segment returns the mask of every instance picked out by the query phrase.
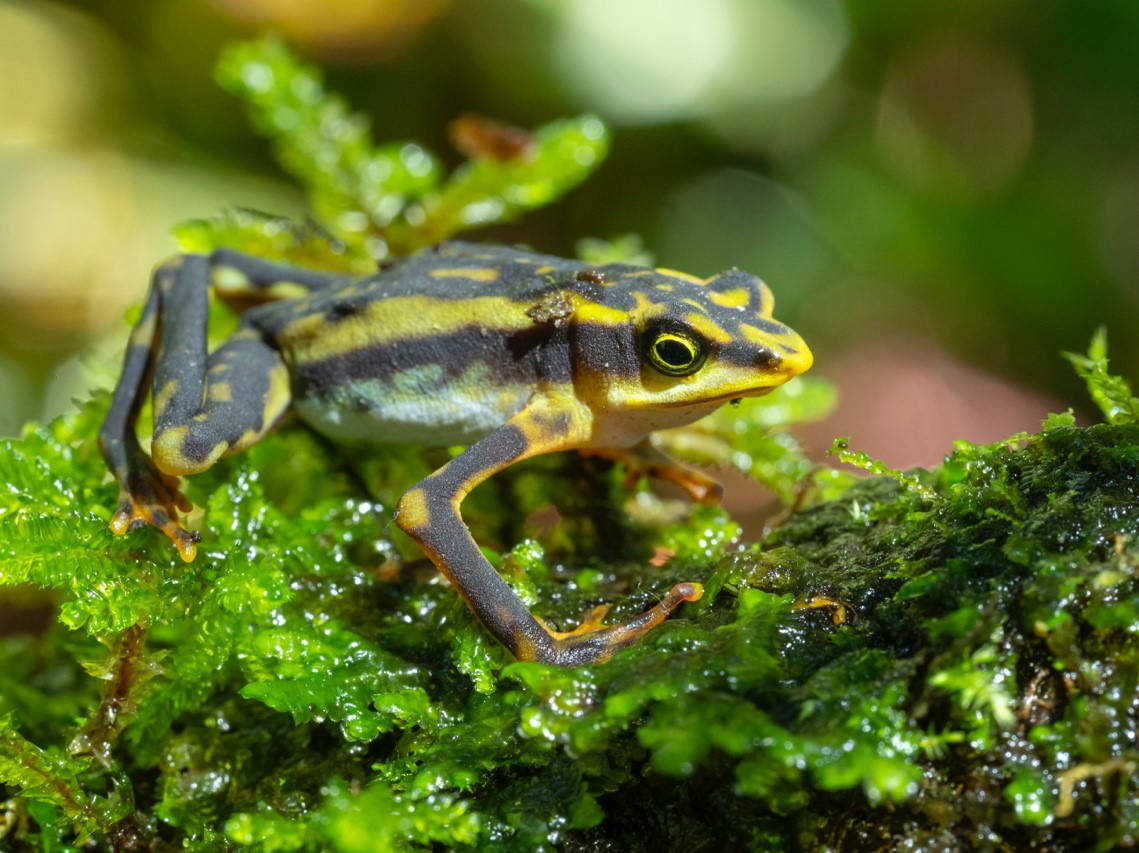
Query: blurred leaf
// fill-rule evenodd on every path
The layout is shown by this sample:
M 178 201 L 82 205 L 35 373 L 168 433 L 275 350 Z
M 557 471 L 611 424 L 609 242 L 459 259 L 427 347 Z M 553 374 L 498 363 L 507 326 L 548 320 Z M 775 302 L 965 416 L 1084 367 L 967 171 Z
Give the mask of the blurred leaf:
M 394 226 L 388 240 L 398 253 L 440 241 L 458 232 L 513 219 L 522 213 L 548 204 L 582 181 L 600 165 L 608 152 L 609 138 L 604 123 L 589 115 L 550 123 L 534 131 L 534 145 L 523 154 L 510 160 L 478 159 L 460 166 L 437 191 L 423 196 L 420 210 L 409 211 L 404 227 Z
M 1055 797 L 1040 773 L 1026 768 L 1019 769 L 1013 779 L 1004 789 L 1005 797 L 1012 802 L 1018 818 L 1026 824 L 1043 825 L 1051 820 Z
M 626 234 L 607 240 L 596 238 L 583 238 L 577 241 L 576 250 L 578 257 L 586 262 L 600 266 L 615 263 L 624 263 L 648 267 L 654 266 L 654 255 L 646 249 L 640 236 L 635 234 Z
M 207 254 L 217 249 L 226 248 L 307 268 L 363 274 L 374 271 L 374 261 L 359 251 L 351 251 L 348 245 L 337 240 L 314 225 L 297 225 L 288 219 L 249 210 L 240 209 L 225 212 L 207 220 L 191 220 L 175 225 L 174 235 L 182 249 L 187 252 Z
M 318 71 L 298 61 L 282 42 L 271 38 L 259 41 L 234 43 L 224 52 L 217 66 L 217 79 L 223 87 L 245 99 L 255 126 L 272 142 L 278 159 L 308 190 L 315 214 L 324 226 L 353 249 L 368 249 L 367 238 L 389 225 L 409 203 L 437 186 L 441 169 L 434 155 L 416 143 L 389 143 L 377 148 L 371 138 L 366 117 L 351 111 L 342 97 L 326 91 Z M 376 246 L 366 253 L 377 259 L 386 255 L 385 247 Z
M 182 225 L 178 235 L 185 245 L 198 249 L 223 245 L 312 264 L 325 268 L 361 269 L 365 260 L 379 261 L 390 255 L 405 255 L 465 230 L 510 220 L 527 211 L 546 205 L 587 177 L 603 160 L 608 150 L 608 134 L 601 120 L 588 116 L 553 122 L 535 130 L 529 144 L 518 146 L 514 156 L 490 157 L 472 147 L 471 158 L 443 181 L 441 165 L 433 154 L 414 142 L 373 143 L 365 116 L 351 111 L 343 98 L 325 90 L 319 71 L 300 62 L 279 40 L 236 43 L 228 48 L 217 65 L 219 84 L 245 100 L 255 126 L 270 139 L 281 165 L 298 179 L 308 192 L 316 220 L 334 239 L 269 218 L 237 213 L 210 222 Z

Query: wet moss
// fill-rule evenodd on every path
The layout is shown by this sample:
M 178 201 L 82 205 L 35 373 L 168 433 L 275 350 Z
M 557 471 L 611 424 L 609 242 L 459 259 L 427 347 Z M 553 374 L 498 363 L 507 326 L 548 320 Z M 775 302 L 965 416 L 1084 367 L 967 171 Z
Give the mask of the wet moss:
M 7 445 L 1 458 L 11 482 L 36 465 L 47 479 L 27 478 L 0 516 L 5 582 L 24 580 L 59 589 L 61 622 L 38 642 L 5 640 L 1 772 L 14 795 L 9 842 L 25 850 L 84 833 L 105 844 L 127 835 L 161 847 L 255 844 L 267 849 L 358 849 L 380 843 L 617 849 L 734 844 L 858 849 L 905 836 L 916 850 L 966 846 L 1108 848 L 1134 840 L 1139 812 L 1134 786 L 1139 678 L 1139 559 L 1138 425 L 1053 425 L 1038 435 L 984 447 L 960 444 L 938 471 L 913 473 L 930 493 L 882 476 L 854 483 L 842 497 L 801 508 L 760 545 L 736 546 L 734 524 L 719 511 L 700 509 L 678 521 L 640 521 L 629 534 L 644 550 L 638 562 L 598 562 L 585 538 L 573 554 L 523 542 L 501 557 L 500 567 L 554 624 L 572 622 L 602 599 L 633 613 L 680 579 L 706 578 L 710 595 L 604 666 L 569 671 L 508 661 L 428 568 L 389 543 L 390 503 L 331 476 L 287 513 L 266 493 L 260 472 L 289 459 L 299 478 L 351 464 L 300 429 L 289 429 L 198 480 L 193 495 L 205 506 L 205 560 L 180 566 L 165 542 L 143 531 L 123 540 L 103 531 L 112 491 L 85 443 L 102 410 L 98 401 L 71 417 Z M 562 478 L 540 467 L 513 477 L 512 510 L 524 513 L 575 481 L 617 513 L 628 503 L 618 476 Z M 480 534 L 503 507 L 502 493 L 485 496 L 471 522 Z M 660 569 L 645 566 L 653 547 L 665 541 L 674 556 Z M 51 506 L 50 483 L 63 483 L 73 511 Z M 110 684 L 116 685 L 118 719 L 107 719 Z

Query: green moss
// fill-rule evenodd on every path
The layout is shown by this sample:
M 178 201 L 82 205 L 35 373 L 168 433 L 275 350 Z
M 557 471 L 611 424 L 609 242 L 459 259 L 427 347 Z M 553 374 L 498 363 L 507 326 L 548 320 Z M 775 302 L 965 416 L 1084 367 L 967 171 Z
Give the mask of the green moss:
M 616 617 L 640 611 L 677 581 L 703 580 L 707 595 L 607 664 L 570 671 L 509 660 L 390 521 L 394 500 L 441 457 L 381 449 L 353 456 L 292 425 L 187 483 L 204 541 L 197 561 L 184 566 L 166 540 L 149 529 L 114 538 L 106 527 L 116 496 L 94 447 L 106 396 L 0 447 L 0 584 L 47 590 L 60 617 L 41 636 L 0 641 L 0 784 L 7 789 L 0 844 L 12 850 L 121 849 L 348 851 L 436 846 L 511 849 L 879 848 L 903 836 L 918 850 L 973 847 L 1107 849 L 1139 841 L 1137 717 L 1139 604 L 1139 426 L 1129 389 L 1106 369 L 1106 344 L 1098 339 L 1077 364 L 1112 423 L 1080 428 L 1069 415 L 1049 416 L 1040 433 L 986 446 L 958 444 L 941 468 L 857 479 L 809 464 L 782 427 L 829 406 L 830 393 L 821 382 L 801 382 L 661 439 L 670 450 L 691 460 L 725 462 L 753 474 L 784 498 L 789 510 L 763 544 L 737 545 L 738 527 L 725 513 L 625 492 L 620 471 L 599 460 L 551 457 L 512 467 L 470 497 L 465 516 L 500 571 L 552 626 L 571 626 L 598 603 L 613 603 Z M 386 233 L 360 197 L 359 165 L 377 155 L 341 102 L 321 96 L 287 108 L 334 122 L 331 140 L 282 140 L 283 159 L 309 182 L 328 182 L 322 217 L 337 204 L 368 213 L 367 233 Z M 308 229 L 264 229 L 262 219 L 246 236 L 287 234 L 287 245 L 260 244 L 269 257 L 323 256 L 332 266 L 356 263 L 370 245 Z M 242 77 L 246 63 L 269 63 L 291 87 L 306 72 L 273 44 L 238 49 L 222 73 Z M 512 186 L 519 175 L 484 172 L 467 187 Z M 383 191 L 408 199 L 424 189 L 404 175 Z M 208 241 L 234 233 L 225 219 L 194 232 Z M 248 94 L 271 126 L 273 97 Z M 555 501 L 562 520 L 551 529 L 539 511 Z M 305 164 L 324 144 L 341 153 Z

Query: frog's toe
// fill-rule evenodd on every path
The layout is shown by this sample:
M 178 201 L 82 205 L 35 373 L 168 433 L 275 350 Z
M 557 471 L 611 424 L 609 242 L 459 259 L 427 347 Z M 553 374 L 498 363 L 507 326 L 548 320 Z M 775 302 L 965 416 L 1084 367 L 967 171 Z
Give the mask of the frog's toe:
M 173 535 L 169 532 L 165 531 L 175 544 L 183 561 L 188 563 L 193 561 L 196 556 L 197 546 L 201 539 L 200 533 L 196 531 L 188 531 L 178 526 L 176 531 Z
M 610 609 L 609 603 L 596 606 L 585 619 L 575 628 L 567 632 L 560 632 L 550 631 L 551 636 L 558 640 L 568 637 L 585 635 L 605 628 L 603 620 Z
M 188 563 L 196 557 L 196 547 L 201 538 L 198 533 L 186 530 L 178 521 L 178 511 L 188 511 L 192 506 L 178 489 L 175 479 L 163 475 L 150 478 L 140 477 L 121 493 L 118 505 L 109 525 L 113 533 L 121 535 L 146 525 L 152 526 L 162 531 L 176 546 L 182 559 Z
M 691 478 L 690 483 L 686 488 L 688 492 L 694 501 L 707 506 L 716 506 L 721 503 L 723 496 L 723 488 L 722 484 L 711 478 L 700 476 Z
M 705 505 L 717 505 L 723 496 L 723 487 L 718 481 L 702 472 L 674 460 L 658 452 L 654 448 L 641 449 L 637 448 L 626 452 L 622 459 L 626 466 L 625 487 L 631 491 L 635 489 L 638 481 L 643 475 L 673 484 L 683 489 L 693 501 Z
M 192 508 L 192 504 L 180 491 L 178 478 L 159 472 L 159 481 L 155 484 L 159 503 L 164 506 L 171 506 L 175 509 L 184 513 L 189 512 Z
M 652 471 L 652 475 L 659 479 L 672 483 L 685 490 L 693 501 L 708 506 L 714 506 L 719 504 L 723 495 L 723 487 L 718 481 L 698 471 L 678 464 L 664 466 L 656 466 Z
M 609 608 L 605 604 L 593 610 L 580 626 L 569 632 L 549 632 L 553 640 L 551 658 L 548 662 L 566 666 L 576 666 L 589 663 L 599 663 L 608 660 L 618 651 L 636 642 L 645 634 L 668 617 L 673 610 L 685 601 L 697 601 L 704 593 L 700 583 L 682 583 L 674 586 L 657 605 L 642 614 L 617 625 L 604 626 L 602 620 Z

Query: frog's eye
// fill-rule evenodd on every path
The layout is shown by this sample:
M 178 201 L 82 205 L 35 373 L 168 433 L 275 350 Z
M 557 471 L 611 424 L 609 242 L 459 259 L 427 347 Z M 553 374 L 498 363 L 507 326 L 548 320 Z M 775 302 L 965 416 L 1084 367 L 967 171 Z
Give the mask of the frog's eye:
M 702 366 L 707 355 L 706 347 L 701 341 L 689 334 L 672 328 L 658 326 L 647 329 L 643 338 L 643 352 L 650 365 L 659 372 L 671 376 L 684 376 L 692 374 Z

